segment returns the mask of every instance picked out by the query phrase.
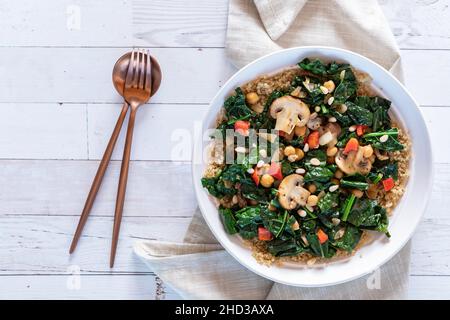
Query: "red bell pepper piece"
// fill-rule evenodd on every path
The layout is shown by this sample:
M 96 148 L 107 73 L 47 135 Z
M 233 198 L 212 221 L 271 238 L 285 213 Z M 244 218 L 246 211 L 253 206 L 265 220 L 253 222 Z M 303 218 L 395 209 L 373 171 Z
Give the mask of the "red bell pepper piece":
M 318 229 L 317 234 L 317 236 L 319 240 L 320 244 L 322 244 L 326 242 L 328 240 L 328 236 L 322 229 Z
M 244 136 L 248 136 L 249 134 L 250 122 L 241 120 L 239 120 L 235 122 L 234 127 L 235 131 Z
M 357 139 L 355 138 L 350 138 L 346 145 L 344 150 L 344 154 L 347 154 L 352 151 L 357 151 L 359 146 L 359 143 Z
M 365 125 L 357 125 L 356 128 L 356 132 L 357 136 L 362 136 L 367 128 L 369 127 Z
M 281 164 L 278 162 L 271 162 L 270 168 L 269 169 L 267 173 L 277 180 L 279 180 L 283 179 L 282 170 Z
M 307 142 L 309 146 L 311 149 L 315 149 L 315 148 L 319 147 L 319 132 L 317 131 L 313 131 L 308 135 Z
M 255 167 L 254 171 L 251 176 L 253 180 L 257 187 L 259 184 L 260 180 L 260 176 L 259 176 L 257 168 Z
M 382 179 L 382 183 L 385 191 L 389 191 L 390 190 L 394 187 L 395 183 L 393 178 L 391 177 L 388 178 L 383 180 Z
M 258 228 L 258 239 L 262 241 L 268 241 L 272 240 L 272 235 L 270 231 L 265 228 L 261 226 L 259 227 Z

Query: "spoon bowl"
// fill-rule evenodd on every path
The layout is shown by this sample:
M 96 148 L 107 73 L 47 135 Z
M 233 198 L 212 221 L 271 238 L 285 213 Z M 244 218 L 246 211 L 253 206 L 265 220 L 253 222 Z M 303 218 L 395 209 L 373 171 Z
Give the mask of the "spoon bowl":
M 124 93 L 124 87 L 127 73 L 129 65 L 131 58 L 131 52 L 127 52 L 122 56 L 118 59 L 114 66 L 112 76 L 113 83 L 116 90 L 122 97 Z M 153 56 L 150 56 L 152 67 L 151 73 L 152 87 L 151 96 L 153 96 L 158 90 L 160 86 L 162 77 L 161 70 L 160 66 L 157 61 Z

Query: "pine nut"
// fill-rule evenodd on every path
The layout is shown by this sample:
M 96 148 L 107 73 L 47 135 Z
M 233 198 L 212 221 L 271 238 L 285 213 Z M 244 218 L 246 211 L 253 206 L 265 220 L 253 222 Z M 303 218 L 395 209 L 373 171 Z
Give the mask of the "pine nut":
M 388 140 L 388 135 L 384 135 L 380 137 L 380 142 L 384 143 L 385 142 Z
M 329 93 L 329 91 L 325 86 L 321 86 L 319 87 L 323 94 L 325 94 L 325 95 Z
M 256 168 L 260 168 L 264 165 L 264 161 L 263 160 L 259 160 L 256 166 L 258 167 Z
M 335 192 L 339 187 L 339 185 L 333 185 L 329 187 L 329 191 L 331 192 Z
M 316 158 L 312 158 L 310 161 L 311 164 L 315 166 L 319 166 L 321 164 L 320 160 Z
M 341 220 L 338 218 L 332 218 L 331 220 L 333 225 L 336 226 L 340 224 Z
M 235 150 L 237 153 L 246 153 L 246 148 L 244 147 L 236 147 Z
M 330 97 L 327 102 L 329 104 L 327 105 L 332 105 L 334 101 L 334 97 Z
M 264 158 L 267 157 L 267 151 L 265 149 L 261 149 L 259 152 L 260 156 Z
M 305 143 L 303 150 L 304 152 L 308 152 L 309 150 L 309 144 L 307 143 Z
M 354 125 L 353 125 L 348 128 L 349 132 L 354 132 L 356 130 L 356 126 Z
M 334 123 L 338 121 L 337 120 L 335 117 L 330 117 L 328 120 L 328 122 Z
M 303 218 L 307 216 L 307 212 L 304 210 L 301 209 L 296 212 L 300 215 L 299 216 Z
M 306 173 L 306 170 L 302 168 L 299 168 L 295 170 L 295 173 L 299 174 L 303 174 Z

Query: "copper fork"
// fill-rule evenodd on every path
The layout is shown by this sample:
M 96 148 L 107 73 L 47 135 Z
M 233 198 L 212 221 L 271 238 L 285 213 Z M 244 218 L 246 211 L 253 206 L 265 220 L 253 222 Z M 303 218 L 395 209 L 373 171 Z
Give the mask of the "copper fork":
M 110 267 L 112 268 L 114 264 L 124 204 L 127 182 L 132 142 L 135 120 L 138 108 L 143 104 L 147 103 L 151 96 L 152 87 L 151 60 L 149 51 L 141 50 L 132 50 L 131 59 L 129 65 L 124 88 L 124 97 L 131 109 L 126 137 L 126 140 L 123 155 L 117 195 L 114 220 L 110 259 Z

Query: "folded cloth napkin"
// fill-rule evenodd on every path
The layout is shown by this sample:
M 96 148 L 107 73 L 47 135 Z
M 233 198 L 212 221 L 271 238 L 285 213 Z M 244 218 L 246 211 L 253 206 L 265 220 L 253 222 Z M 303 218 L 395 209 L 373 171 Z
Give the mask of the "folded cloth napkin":
M 401 299 L 406 298 L 409 271 L 410 243 L 379 270 L 370 275 L 344 284 L 322 288 L 306 288 L 292 287 L 271 282 L 249 271 L 233 259 L 218 243 L 208 228 L 198 209 L 195 213 L 182 243 L 172 243 L 156 241 L 139 241 L 135 243 L 134 252 L 169 286 L 183 298 L 190 299 Z M 400 54 L 383 14 L 375 0 L 253 0 L 230 0 L 227 36 L 227 55 L 238 68 L 265 54 L 287 47 L 307 45 L 323 45 L 340 47 L 360 53 L 374 60 L 401 78 Z

